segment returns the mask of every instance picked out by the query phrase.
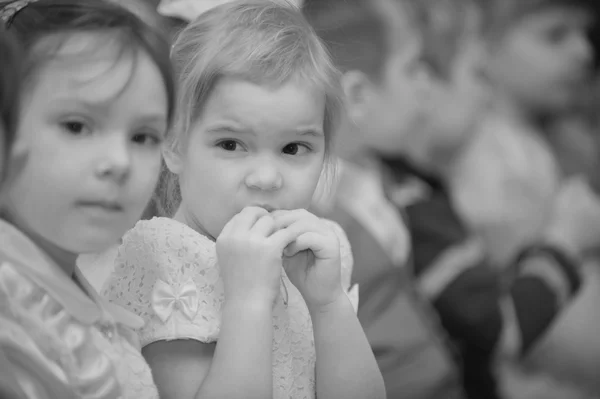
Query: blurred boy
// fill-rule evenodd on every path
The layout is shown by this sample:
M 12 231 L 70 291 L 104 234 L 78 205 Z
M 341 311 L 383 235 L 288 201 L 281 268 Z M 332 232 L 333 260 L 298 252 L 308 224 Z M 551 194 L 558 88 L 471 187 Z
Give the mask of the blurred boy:
M 498 398 L 493 363 L 496 355 L 523 356 L 547 329 L 562 307 L 567 303 L 579 286 L 579 263 L 576 259 L 586 247 L 578 224 L 593 215 L 564 205 L 580 197 L 589 198 L 585 187 L 575 183 L 565 192 L 554 221 L 544 237 L 524 250 L 511 269 L 511 275 L 502 275 L 488 264 L 485 247 L 469 233 L 456 211 L 449 195 L 447 183 L 453 163 L 472 138 L 487 103 L 482 62 L 482 46 L 479 38 L 478 13 L 466 1 L 406 0 L 400 3 L 413 12 L 411 20 L 416 21 L 422 48 L 411 57 L 410 46 L 400 50 L 398 58 L 405 61 L 390 70 L 405 74 L 411 70 L 415 74 L 404 80 L 405 103 L 377 101 L 372 81 L 347 78 L 371 72 L 362 65 L 351 65 L 370 49 L 355 50 L 359 39 L 350 36 L 350 29 L 328 39 L 325 32 L 344 26 L 336 19 L 316 25 L 317 30 L 331 46 L 335 57 L 344 70 L 349 126 L 340 135 L 342 154 L 347 160 L 352 152 L 344 148 L 368 147 L 380 154 L 391 179 L 383 184 L 391 201 L 407 216 L 412 248 L 412 264 L 419 292 L 432 302 L 443 327 L 450 337 L 457 354 L 456 364 L 462 366 L 462 384 L 469 398 Z M 398 381 L 407 370 L 388 368 L 382 348 L 390 350 L 383 337 L 402 334 L 412 326 L 401 313 L 394 314 L 382 305 L 393 303 L 394 297 L 380 299 L 383 288 L 392 284 L 392 279 L 378 267 L 371 256 L 355 263 L 357 278 L 364 272 L 359 313 L 378 358 L 387 383 Z M 343 206 L 350 196 L 343 190 L 344 168 L 334 208 L 359 215 L 360 204 Z M 398 117 L 395 133 L 387 136 L 378 134 L 380 124 L 392 117 Z M 391 320 L 385 332 L 372 332 L 378 318 Z M 342 42 L 357 53 L 335 55 Z M 423 62 L 428 66 L 428 74 L 415 73 Z M 371 215 L 360 220 L 390 220 L 389 215 L 376 219 Z M 372 301 L 379 305 L 371 307 L 371 314 L 362 311 Z M 353 81 L 372 82 L 365 86 L 349 85 Z M 354 253 L 363 257 L 363 248 L 354 246 Z M 382 111 L 381 115 L 365 118 L 374 110 Z M 430 368 L 423 366 L 418 372 L 426 376 Z M 364 187 L 353 190 L 355 194 L 368 191 Z M 365 87 L 371 90 L 349 90 L 357 87 Z M 376 237 L 377 227 L 373 227 L 371 236 Z M 366 157 L 371 164 L 379 165 L 372 158 Z M 402 93 L 402 84 L 398 84 L 398 93 Z M 404 241 L 398 240 L 395 245 L 402 246 Z M 411 393 L 397 390 L 397 395 Z M 336 8 L 336 15 L 345 15 Z
M 337 65 L 343 72 L 342 83 L 344 89 L 347 117 L 338 133 L 336 146 L 337 154 L 343 159 L 338 169 L 338 179 L 328 197 L 319 198 L 318 209 L 342 225 L 352 245 L 354 259 L 353 282 L 358 283 L 360 291 L 359 317 L 369 339 L 385 380 L 388 398 L 462 398 L 458 371 L 433 311 L 414 291 L 409 263 L 410 241 L 401 212 L 388 199 L 385 192 L 387 173 L 376 153 L 399 153 L 410 131 L 422 123 L 422 80 L 425 70 L 422 59 L 420 34 L 410 21 L 415 18 L 401 1 L 387 0 L 317 0 L 305 2 L 305 14 L 320 36 L 328 44 Z
M 478 137 L 467 148 L 456 165 L 452 181 L 453 195 L 461 214 L 469 225 L 485 240 L 494 263 L 501 265 L 511 260 L 526 242 L 531 242 L 542 234 L 560 186 L 562 172 L 546 136 L 547 130 L 581 101 L 589 78 L 593 58 L 592 49 L 587 36 L 591 21 L 590 13 L 582 0 L 481 0 L 486 29 L 481 33 L 485 38 L 488 55 L 485 72 L 493 88 L 494 97 L 492 109 L 480 127 Z
M 485 112 L 485 85 L 487 76 L 483 67 L 483 44 L 478 39 L 483 28 L 489 26 L 484 22 L 475 28 L 454 52 L 450 62 L 441 62 L 444 51 L 431 51 L 431 69 L 429 109 L 423 131 L 415 130 L 407 138 L 401 156 L 389 157 L 387 162 L 396 180 L 395 188 L 390 189 L 390 197 L 407 213 L 413 245 L 414 268 L 420 291 L 432 301 L 445 328 L 458 351 L 463 369 L 463 383 L 469 398 L 498 398 L 494 363 L 498 356 L 520 357 L 525 355 L 548 329 L 557 315 L 572 298 L 580 283 L 580 258 L 596 239 L 586 237 L 590 231 L 589 224 L 599 220 L 600 211 L 589 204 L 595 200 L 589 188 L 577 181 L 572 181 L 562 194 L 544 233 L 531 242 L 522 243 L 522 250 L 504 273 L 493 268 L 487 255 L 489 248 L 470 233 L 450 197 L 449 182 L 454 164 L 464 149 L 476 136 L 477 126 Z M 447 2 L 440 0 L 413 0 L 413 7 L 426 23 L 422 23 L 425 50 L 444 40 L 444 24 L 454 25 L 457 20 Z M 577 201 L 582 207 L 566 205 Z M 449 115 L 454 115 L 453 123 L 448 123 Z

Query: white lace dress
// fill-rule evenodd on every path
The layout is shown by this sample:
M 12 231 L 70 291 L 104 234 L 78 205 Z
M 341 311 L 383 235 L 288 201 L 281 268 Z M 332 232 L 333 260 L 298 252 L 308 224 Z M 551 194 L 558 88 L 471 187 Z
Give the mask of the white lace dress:
M 125 235 L 116 260 L 115 269 L 108 282 L 104 293 L 111 301 L 124 307 L 145 319 L 145 326 L 138 330 L 142 346 L 161 340 L 194 339 L 207 344 L 218 340 L 221 323 L 221 308 L 224 298 L 223 286 L 217 260 L 215 243 L 182 223 L 166 218 L 155 218 L 149 221 L 141 221 Z M 283 272 L 281 292 L 274 305 L 273 318 L 273 390 L 275 399 L 292 398 L 296 399 L 315 398 L 315 363 L 316 359 L 311 319 L 306 305 L 301 295 Z M 339 226 L 328 221 L 338 234 L 341 246 L 342 272 L 342 282 L 356 310 L 358 302 L 357 286 L 350 290 L 352 256 L 348 240 Z M 286 289 L 288 300 L 285 305 Z

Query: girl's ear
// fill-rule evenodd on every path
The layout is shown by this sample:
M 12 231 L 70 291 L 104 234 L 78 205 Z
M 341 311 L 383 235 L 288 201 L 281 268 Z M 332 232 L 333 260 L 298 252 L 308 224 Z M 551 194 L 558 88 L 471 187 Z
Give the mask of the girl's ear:
M 182 172 L 183 168 L 183 161 L 182 156 L 178 148 L 169 147 L 165 146 L 162 151 L 163 156 L 166 165 L 170 172 L 174 174 L 178 175 Z

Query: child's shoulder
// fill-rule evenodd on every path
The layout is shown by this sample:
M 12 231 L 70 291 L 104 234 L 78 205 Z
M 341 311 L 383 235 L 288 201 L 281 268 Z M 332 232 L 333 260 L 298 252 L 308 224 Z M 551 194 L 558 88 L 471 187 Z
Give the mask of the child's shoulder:
M 155 243 L 161 243 L 168 242 L 171 244 L 174 242 L 185 242 L 195 245 L 208 246 L 212 243 L 208 238 L 197 232 L 185 224 L 170 218 L 162 217 L 155 217 L 149 220 L 142 220 L 137 222 L 135 226 L 124 235 L 122 246 L 143 241 Z
M 157 217 L 150 220 L 139 221 L 132 229 L 125 234 L 118 252 L 116 263 L 117 268 L 126 264 L 127 268 L 161 268 L 178 267 L 184 264 L 193 264 L 214 266 L 216 262 L 216 256 L 215 243 L 186 225 L 171 218 Z
M 2 345 L 11 355 L 9 361 L 13 361 L 26 384 L 35 384 L 52 397 L 79 397 L 82 391 L 91 392 L 98 387 L 112 387 L 109 395 L 116 397 L 121 395 L 120 375 L 132 372 L 137 379 L 133 380 L 131 387 L 144 386 L 151 381 L 150 370 L 141 366 L 143 360 L 137 351 L 137 337 L 131 337 L 129 328 L 139 327 L 141 319 L 130 319 L 132 315 L 89 297 L 75 285 L 71 278 L 40 273 L 40 267 L 0 257 L 0 323 L 5 339 Z M 112 339 L 103 335 L 106 330 L 123 338 L 118 348 L 112 345 Z M 130 362 L 120 367 L 113 361 L 117 356 L 125 358 Z M 95 373 L 99 361 L 108 366 L 104 373 Z M 82 381 L 75 386 L 64 381 Z M 137 362 L 135 371 L 130 365 Z M 73 341 L 72 336 L 81 337 Z M 24 363 L 27 367 L 21 368 Z
M 215 243 L 184 224 L 168 218 L 155 218 L 150 220 L 141 221 L 123 237 L 123 241 L 115 261 L 115 267 L 103 293 L 110 301 L 134 313 L 144 320 L 146 326 L 137 330 L 142 346 L 160 340 L 183 339 L 194 339 L 203 342 L 212 342 L 217 338 L 220 325 L 220 307 L 223 300 L 223 288 L 216 256 Z

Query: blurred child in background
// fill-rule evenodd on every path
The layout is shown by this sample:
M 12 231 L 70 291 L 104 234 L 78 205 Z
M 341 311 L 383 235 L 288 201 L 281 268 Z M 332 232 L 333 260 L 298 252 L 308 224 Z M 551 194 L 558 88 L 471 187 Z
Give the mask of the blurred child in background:
M 587 188 L 576 182 L 567 188 L 558 202 L 544 234 L 531 243 L 524 243 L 518 258 L 510 264 L 510 274 L 494 270 L 489 255 L 489 247 L 472 234 L 455 207 L 449 191 L 454 163 L 473 139 L 477 140 L 477 128 L 487 109 L 483 107 L 474 110 L 474 104 L 484 104 L 486 80 L 484 43 L 477 39 L 487 24 L 484 17 L 471 36 L 471 41 L 458 52 L 453 64 L 443 63 L 437 65 L 449 65 L 451 73 L 445 75 L 432 67 L 430 108 L 423 131 L 415 131 L 411 142 L 403 150 L 403 157 L 388 160 L 397 180 L 398 194 L 392 193 L 392 198 L 403 199 L 402 192 L 408 189 L 421 191 L 421 196 L 406 207 L 413 245 L 414 265 L 421 291 L 432 300 L 444 326 L 458 349 L 462 361 L 464 386 L 469 397 L 493 398 L 499 395 L 494 364 L 498 356 L 518 358 L 528 353 L 573 296 L 580 284 L 580 258 L 596 240 L 587 236 L 590 231 L 585 220 L 598 221 L 599 212 L 588 204 L 592 201 Z M 440 17 L 451 12 L 440 2 L 415 1 L 413 5 L 431 22 L 424 38 L 436 38 L 431 32 L 444 32 L 436 27 L 448 20 Z M 457 103 L 467 105 L 466 112 L 444 112 L 445 107 L 457 107 Z M 578 198 L 587 206 L 573 207 L 566 205 Z M 445 124 L 448 114 L 454 115 L 459 123 Z M 443 55 L 444 51 L 433 51 L 431 63 Z M 457 96 L 448 95 L 449 90 L 456 90 Z
M 556 195 L 560 189 L 561 171 L 551 147 L 545 136 L 549 127 L 573 110 L 583 94 L 592 63 L 592 50 L 587 35 L 591 21 L 589 10 L 585 8 L 582 1 L 530 0 L 481 0 L 481 5 L 485 21 L 483 34 L 485 38 L 487 53 L 485 73 L 493 88 L 493 107 L 479 128 L 479 135 L 462 154 L 452 175 L 452 191 L 458 209 L 470 227 L 485 240 L 493 262 L 498 265 L 504 265 L 514 258 L 523 245 L 538 238 L 546 227 Z
M 19 93 L 20 85 L 21 56 L 17 42 L 11 34 L 0 29 L 0 57 L 3 61 L 0 65 L 0 185 L 3 182 L 4 170 L 7 162 L 15 132 L 18 115 L 18 107 L 20 99 Z M 10 345 L 6 347 L 6 339 L 0 330 L 0 397 L 8 399 L 26 399 L 25 393 L 19 383 L 10 362 Z M 2 194 L 1 185 L 0 186 L 0 197 Z
M 128 9 L 134 13 L 145 22 L 172 39 L 185 25 L 185 21 L 175 17 L 161 15 L 157 10 L 159 0 L 112 0 L 116 3 Z M 77 260 L 78 266 L 90 283 L 96 290 L 101 291 L 106 281 L 114 269 L 114 264 L 118 249 L 121 242 L 120 236 L 113 246 L 104 251 L 97 253 L 82 254 Z M 154 195 L 150 200 L 141 218 L 148 219 L 162 214 L 157 198 Z
M 16 36 L 24 53 L 21 100 L 13 99 L 20 107 L 19 118 L 8 124 L 16 131 L 10 159 L 9 175 L 3 186 L 0 221 L 0 337 L 11 371 L 28 398 L 158 398 L 150 369 L 141 355 L 135 334 L 131 330 L 141 322 L 136 316 L 101 299 L 76 267 L 76 258 L 81 253 L 102 251 L 116 241 L 140 216 L 156 184 L 161 161 L 160 144 L 169 126 L 174 108 L 174 85 L 169 57 L 169 46 L 160 33 L 120 6 L 101 0 L 42 0 L 2 3 L 0 16 L 8 31 Z
M 517 357 L 527 352 L 552 322 L 555 316 L 579 286 L 578 263 L 568 255 L 578 255 L 587 248 L 577 224 L 589 214 L 575 212 L 567 206 L 562 206 L 546 236 L 525 251 L 514 266 L 514 275 L 504 277 L 490 266 L 484 245 L 471 235 L 454 208 L 447 188 L 453 164 L 477 131 L 476 127 L 486 111 L 487 82 L 484 78 L 483 44 L 479 39 L 482 27 L 477 8 L 467 3 L 450 4 L 442 1 L 416 1 L 408 3 L 422 41 L 422 55 L 417 58 L 428 66 L 425 78 L 413 80 L 404 87 L 409 93 L 412 87 L 424 101 L 411 112 L 411 103 L 407 102 L 401 112 L 408 111 L 396 132 L 400 140 L 396 146 L 389 144 L 375 148 L 392 178 L 385 186 L 389 197 L 407 216 L 412 245 L 412 264 L 418 288 L 433 304 L 458 354 L 457 364 L 462 365 L 463 385 L 469 397 L 493 398 L 499 396 L 494 369 L 494 360 L 498 354 Z M 568 191 L 567 201 L 581 193 L 581 187 L 576 185 Z M 352 145 L 352 135 L 341 136 L 340 148 Z M 334 54 L 339 35 L 329 43 Z M 349 106 L 349 121 L 353 116 L 353 107 Z M 367 98 L 364 91 L 358 100 Z M 346 90 L 346 97 L 355 94 Z M 366 141 L 372 146 L 376 139 Z M 454 42 L 442 44 L 454 37 Z M 335 21 L 328 26 L 335 27 Z
M 305 3 L 304 10 L 317 32 L 328 44 L 337 64 L 341 68 L 347 115 L 336 146 L 337 153 L 342 159 L 337 180 L 329 195 L 317 199 L 317 206 L 341 224 L 349 236 L 355 260 L 353 279 L 360 287 L 359 317 L 370 341 L 385 379 L 389 397 L 433 398 L 438 397 L 462 397 L 458 368 L 448 348 L 444 346 L 445 336 L 431 310 L 413 289 L 412 269 L 409 261 L 410 241 L 403 220 L 404 211 L 389 200 L 390 169 L 382 163 L 381 156 L 396 158 L 410 146 L 419 157 L 431 157 L 448 164 L 446 145 L 464 141 L 473 130 L 470 125 L 481 110 L 482 96 L 474 78 L 473 64 L 476 60 L 476 48 L 471 42 L 475 34 L 476 15 L 469 2 L 453 1 L 444 8 L 441 3 L 428 2 L 417 7 L 409 2 L 380 0 L 376 1 L 317 1 Z M 437 135 L 434 141 L 426 141 L 427 131 L 441 128 L 431 122 L 444 124 L 446 135 Z M 435 7 L 435 18 L 429 18 L 422 10 Z M 435 121 L 428 118 L 431 109 L 442 113 Z

